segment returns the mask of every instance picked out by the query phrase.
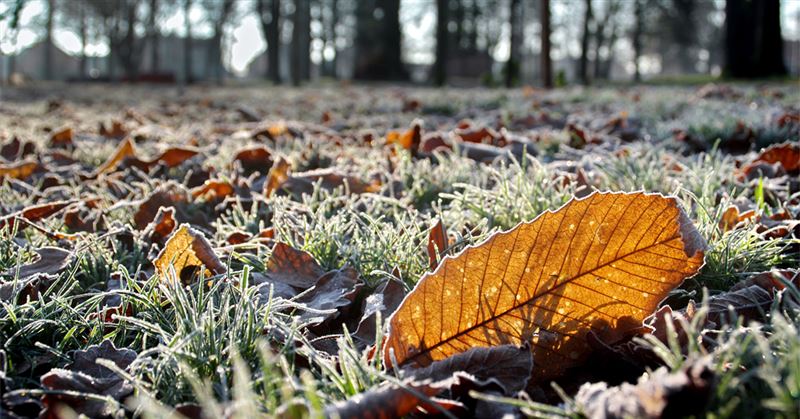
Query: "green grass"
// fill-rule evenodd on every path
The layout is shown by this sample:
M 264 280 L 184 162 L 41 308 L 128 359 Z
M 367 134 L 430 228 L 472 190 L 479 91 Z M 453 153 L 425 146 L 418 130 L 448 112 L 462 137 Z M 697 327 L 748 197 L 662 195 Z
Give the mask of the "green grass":
M 691 298 L 703 302 L 706 294 L 723 292 L 752 273 L 797 266 L 798 258 L 787 251 L 798 239 L 766 239 L 753 224 L 723 233 L 718 224 L 726 205 L 742 198 L 755 202 L 761 215 L 779 210 L 778 194 L 732 181 L 738 158 L 724 153 L 716 139 L 727 137 L 739 119 L 758 128 L 758 144 L 796 139 L 796 133 L 776 128 L 765 116 L 784 105 L 775 101 L 753 109 L 745 102 L 706 101 L 688 106 L 684 102 L 693 92 L 685 88 L 658 88 L 643 91 L 639 107 L 617 89 L 577 90 L 542 94 L 553 100 L 550 115 L 575 115 L 579 118 L 611 117 L 624 110 L 640 120 L 648 141 L 624 145 L 625 153 L 600 147 L 585 155 L 567 148 L 564 131 L 552 130 L 540 155 L 483 164 L 456 153 L 417 158 L 401 149 L 390 163 L 382 144 L 340 146 L 315 134 L 268 144 L 272 153 L 286 157 L 296 172 L 331 165 L 361 179 L 381 178 L 384 187 L 378 193 L 349 194 L 345 188 L 329 191 L 317 186 L 309 196 L 278 195 L 261 202 L 239 201 L 212 223 L 212 243 L 231 252 L 228 275 L 185 288 L 157 275 L 141 274 L 150 254 L 140 243 L 127 250 L 115 235 L 84 234 L 72 244 L 77 254 L 71 266 L 55 278 L 40 299 L 0 301 L 0 349 L 5 355 L 4 371 L 9 391 L 37 396 L 43 393 L 38 378 L 49 369 L 69 364 L 72 352 L 108 339 L 139 354 L 131 369 L 119 372 L 135 385 L 134 397 L 114 406 L 132 416 L 178 417 L 173 408 L 183 403 L 197 403 L 211 417 L 320 417 L 323 407 L 398 378 L 346 333 L 336 338 L 337 358 L 313 346 L 300 317 L 289 314 L 304 307 L 295 301 L 263 297 L 268 291 L 252 286 L 252 272 L 262 272 L 271 248 L 265 245 L 225 246 L 224 239 L 235 230 L 256 233 L 273 226 L 276 239 L 310 253 L 326 269 L 354 266 L 369 290 L 397 275 L 410 289 L 429 268 L 425 245 L 430 227 L 441 218 L 454 242 L 450 254 L 566 203 L 578 189 L 574 168 L 585 170 L 598 190 L 659 192 L 676 197 L 709 245 L 703 270 L 669 297 L 676 310 Z M 657 353 L 668 370 L 677 371 L 689 357 L 710 356 L 718 380 L 707 417 L 797 417 L 800 404 L 800 293 L 790 285 L 760 322 L 746 323 L 735 316 L 710 328 L 703 328 L 703 309 L 685 329 L 691 334 L 689 351 L 650 339 L 640 342 Z M 415 115 L 401 114 L 396 103 L 383 109 L 363 97 L 356 105 L 335 99 L 336 87 L 320 88 L 305 115 L 290 105 L 310 92 L 276 89 L 284 108 L 238 88 L 225 99 L 258 106 L 274 119 L 316 121 L 325 104 L 349 126 L 348 135 L 367 127 L 379 130 L 405 128 Z M 486 124 L 531 112 L 531 100 L 517 91 L 435 91 L 409 89 L 409 96 L 421 99 L 429 130 L 467 117 Z M 178 142 L 188 131 L 206 132 L 201 144 L 221 176 L 233 179 L 227 165 L 236 149 L 255 143 L 250 137 L 209 133 L 214 124 L 195 115 L 175 122 L 176 130 L 165 137 Z M 33 228 L 16 235 L 7 229 L 0 231 L 0 272 L 31 261 L 38 246 L 58 245 Z M 580 417 L 582 412 L 567 393 L 562 403 L 549 405 L 525 398 L 502 399 L 537 417 Z M 709 152 L 683 155 L 683 148 L 671 140 L 671 129 L 681 126 L 708 143 Z M 130 173 L 119 181 L 130 197 L 143 197 L 159 186 L 160 181 Z M 91 194 L 111 203 L 122 200 L 102 188 L 72 181 L 57 192 L 67 198 Z M 2 208 L 21 208 L 39 200 L 4 181 L 0 186 Z M 135 206 L 121 206 L 104 213 L 106 223 L 114 229 L 129 225 Z M 81 149 L 76 156 L 82 164 L 99 165 L 115 148 L 107 146 Z M 118 314 L 108 323 L 96 315 L 109 297 L 119 298 L 133 315 Z M 41 224 L 52 231 L 67 231 L 56 216 Z M 134 90 L 133 97 L 145 111 L 158 108 Z M 112 273 L 122 276 L 122 289 L 107 289 Z M 168 174 L 180 182 L 188 172 L 179 167 Z M 140 147 L 152 156 L 157 147 L 144 141 Z M 706 346 L 696 344 L 702 337 L 713 343 Z M 680 171 L 669 166 L 672 161 L 680 163 Z

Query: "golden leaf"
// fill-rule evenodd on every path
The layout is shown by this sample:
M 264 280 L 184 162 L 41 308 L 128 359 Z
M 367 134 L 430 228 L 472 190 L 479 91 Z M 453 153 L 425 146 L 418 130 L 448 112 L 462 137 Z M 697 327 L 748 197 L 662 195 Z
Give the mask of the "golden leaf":
M 115 169 L 127 158 L 136 156 L 135 146 L 131 138 L 126 138 L 120 145 L 114 153 L 104 164 L 97 168 L 97 169 L 92 176 L 95 177 L 101 174 L 113 171 Z
M 227 270 L 215 254 L 211 245 L 201 232 L 191 228 L 188 224 L 182 224 L 169 238 L 164 247 L 153 262 L 157 272 L 163 277 L 168 277 L 170 266 L 174 267 L 174 271 L 179 277 L 182 283 L 189 284 L 194 280 L 201 269 L 205 269 L 205 278 L 223 273 Z
M 39 164 L 34 161 L 24 161 L 13 164 L 5 165 L 0 164 L 0 180 L 6 177 L 18 179 L 24 179 L 28 177 L 39 168 Z
M 412 364 L 423 366 L 477 346 L 530 343 L 534 356 L 533 381 L 551 378 L 580 363 L 588 352 L 587 333 L 591 331 L 606 342 L 615 342 L 641 330 L 642 322 L 668 293 L 702 266 L 705 243 L 673 198 L 641 193 L 595 193 L 584 199 L 574 199 L 554 212 L 548 212 L 507 232 L 495 234 L 479 245 L 469 247 L 455 257 L 447 256 L 435 271 L 424 276 L 390 319 L 390 328 L 383 355 L 389 363 L 392 352 L 399 365 Z

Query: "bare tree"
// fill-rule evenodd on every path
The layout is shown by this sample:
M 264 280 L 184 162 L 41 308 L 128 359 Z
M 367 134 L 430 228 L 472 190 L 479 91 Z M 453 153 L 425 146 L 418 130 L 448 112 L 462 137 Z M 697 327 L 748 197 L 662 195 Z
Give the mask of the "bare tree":
M 506 87 L 512 87 L 517 81 L 519 77 L 520 59 L 520 49 L 522 42 L 522 12 L 521 7 L 522 5 L 520 0 L 511 0 L 509 6 L 509 19 L 510 33 L 509 56 L 506 66 L 505 83 Z
M 634 52 L 633 65 L 634 63 L 634 80 L 638 82 L 641 81 L 640 63 L 639 62 L 642 55 L 642 40 L 644 29 L 644 11 L 643 0 L 634 0 L 634 25 L 632 33 L 632 44 Z
M 435 62 L 433 72 L 433 80 L 435 85 L 442 86 L 446 83 L 447 75 L 446 69 L 448 57 L 448 34 L 447 25 L 449 18 L 449 2 L 446 0 L 437 0 L 436 4 L 437 14 L 436 41 Z
M 0 20 L 8 20 L 8 29 L 9 27 L 8 35 L 15 45 L 20 27 L 20 21 L 21 13 L 26 4 L 27 0 L 15 0 L 7 11 L 2 15 L 0 15 Z M 15 71 L 15 54 L 11 53 L 8 58 L 8 82 L 11 82 L 11 77 Z
M 235 6 L 236 2 L 233 0 L 205 0 L 203 4 L 208 20 L 212 27 L 211 44 L 211 48 L 207 56 L 206 69 L 207 78 L 213 78 L 218 84 L 222 84 L 224 80 L 224 69 L 222 63 L 222 52 L 223 30 L 235 11 Z
M 281 4 L 280 0 L 257 0 L 256 5 L 256 11 L 259 17 L 263 33 L 267 43 L 268 64 L 266 77 L 276 84 L 280 84 L 281 80 L 280 75 L 280 18 Z
M 779 0 L 748 1 L 744 0 L 727 0 L 725 9 L 726 13 L 726 35 L 725 46 L 726 56 L 725 71 L 728 76 L 740 78 L 757 78 L 786 75 L 786 69 L 783 59 L 783 43 L 780 26 L 780 4 Z
M 295 9 L 292 16 L 293 30 L 292 35 L 291 74 L 292 82 L 295 86 L 299 85 L 302 81 L 310 79 L 310 25 L 311 19 L 310 4 L 310 0 L 295 0 Z
M 44 79 L 49 80 L 53 78 L 53 33 L 55 10 L 55 0 L 47 0 L 46 31 L 44 45 Z
M 550 0 L 541 0 L 540 7 L 541 39 L 541 73 L 543 86 L 549 89 L 553 87 L 552 65 L 551 56 L 551 40 L 550 42 L 551 29 Z
M 193 0 L 184 0 L 183 4 L 184 22 L 185 33 L 184 42 L 183 60 L 184 74 L 184 81 L 187 83 L 191 83 L 194 81 L 192 56 L 193 52 L 193 42 L 192 23 L 190 17 L 190 11 L 193 4 Z
M 581 54 L 579 62 L 578 71 L 579 78 L 582 84 L 587 85 L 590 83 L 588 69 L 589 62 L 588 60 L 589 42 L 591 35 L 590 27 L 593 19 L 593 15 L 592 0 L 585 0 L 585 8 L 582 26 L 581 43 Z

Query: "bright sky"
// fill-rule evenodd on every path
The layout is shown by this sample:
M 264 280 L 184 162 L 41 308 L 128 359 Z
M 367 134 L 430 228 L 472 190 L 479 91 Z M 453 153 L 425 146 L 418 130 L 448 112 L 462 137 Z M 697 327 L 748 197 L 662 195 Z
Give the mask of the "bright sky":
M 237 20 L 238 25 L 228 30 L 225 39 L 227 54 L 223 61 L 235 72 L 240 73 L 245 71 L 251 60 L 263 52 L 266 46 L 257 17 L 251 12 Z M 409 0 L 401 1 L 401 19 L 404 23 L 404 34 L 407 47 L 406 59 L 411 62 L 426 63 L 434 61 L 431 42 L 427 38 L 433 34 L 435 23 L 435 16 L 433 12 L 426 12 L 417 20 L 418 15 L 407 6 L 403 7 Z M 8 29 L 4 23 L 0 23 L 0 51 L 6 54 L 24 49 L 38 41 L 42 37 L 41 20 L 46 0 L 33 0 L 26 5 L 21 14 L 21 29 L 15 41 L 8 36 Z M 800 39 L 800 0 L 781 0 L 781 21 L 784 37 L 788 39 Z M 75 55 L 80 54 L 80 39 L 75 33 L 64 29 L 57 29 L 54 37 L 57 45 L 66 52 Z M 179 9 L 174 15 L 164 21 L 162 27 L 165 32 L 183 36 L 183 11 Z M 202 22 L 203 11 L 196 3 L 190 12 L 190 18 L 195 22 L 193 31 L 196 37 L 206 35 L 211 31 L 207 24 Z M 87 54 L 95 56 L 102 56 L 108 54 L 108 46 L 103 42 L 97 42 L 87 46 Z M 508 55 L 508 41 L 502 40 L 493 54 L 497 59 L 502 60 Z M 569 14 L 568 8 L 554 0 L 554 16 L 565 13 Z M 319 61 L 321 52 L 319 47 L 312 47 L 312 54 L 314 61 Z M 10 5 L 0 0 L 0 13 Z M 416 0 L 412 0 L 409 4 L 420 5 Z M 248 2 L 242 2 L 238 4 L 251 4 Z

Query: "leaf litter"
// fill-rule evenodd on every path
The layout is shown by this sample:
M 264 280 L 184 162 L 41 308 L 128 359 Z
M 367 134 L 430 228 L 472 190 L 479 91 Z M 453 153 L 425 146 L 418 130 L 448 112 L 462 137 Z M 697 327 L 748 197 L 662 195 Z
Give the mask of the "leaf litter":
M 623 110 L 578 105 L 538 92 L 513 96 L 505 115 L 485 93 L 458 99 L 459 112 L 437 114 L 442 98 L 419 91 L 371 114 L 342 112 L 374 93 L 345 86 L 357 95 L 304 92 L 302 113 L 275 103 L 253 102 L 237 97 L 181 99 L 184 109 L 140 99 L 136 108 L 114 115 L 76 110 L 45 138 L 22 127 L 18 133 L 1 132 L 0 182 L 4 188 L 0 226 L 5 241 L 0 256 L 1 336 L 9 342 L 0 349 L 13 371 L 2 376 L 2 410 L 55 415 L 61 404 L 91 417 L 133 414 L 136 400 L 169 395 L 160 371 L 171 371 L 182 390 L 163 399 L 162 411 L 209 412 L 202 388 L 184 367 L 196 355 L 167 338 L 170 320 L 187 313 L 182 305 L 221 301 L 218 293 L 242 292 L 237 309 L 270 313 L 248 338 L 262 340 L 290 382 L 273 408 L 290 416 L 298 406 L 339 417 L 530 415 L 533 407 L 592 417 L 658 417 L 701 413 L 713 405 L 719 377 L 728 373 L 713 364 L 720 345 L 711 337 L 735 322 L 770 322 L 776 306 L 790 304 L 798 286 L 797 259 L 799 228 L 797 121 L 789 117 L 772 120 L 768 129 L 740 119 L 720 142 L 721 151 L 745 151 L 728 161 L 696 127 L 669 128 L 680 120 L 649 123 Z M 73 304 L 72 330 L 47 344 L 35 325 L 28 328 L 39 362 L 19 352 L 27 338 L 10 319 L 33 307 Z M 749 271 L 745 257 L 730 254 L 749 239 L 773 248 L 772 257 Z M 713 157 L 725 172 L 713 191 L 694 181 Z M 192 325 L 207 343 L 222 344 L 206 327 L 225 318 L 221 311 Z M 697 292 L 713 273 L 728 283 L 697 303 Z M 301 392 L 302 370 L 310 370 L 327 393 Z M 666 361 L 659 345 L 671 345 L 686 358 L 679 368 Z M 713 111 L 715 96 L 691 92 L 692 98 Z M 636 171 L 636 164 L 654 164 L 655 177 Z M 227 386 L 227 379 L 201 372 L 203 379 Z M 16 366 L 38 381 L 38 386 L 13 372 Z M 232 356 L 233 346 L 225 349 L 210 365 Z M 773 146 L 763 141 L 773 132 L 781 133 Z M 656 152 L 648 151 L 651 136 L 659 137 Z M 111 333 L 104 341 L 91 329 Z M 613 108 L 629 99 L 621 92 Z M 198 345 L 187 336 L 181 345 Z M 645 93 L 654 103 L 665 99 Z M 329 220 L 320 233 L 319 220 Z

